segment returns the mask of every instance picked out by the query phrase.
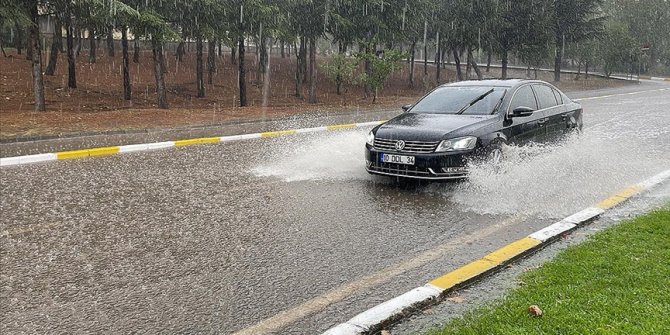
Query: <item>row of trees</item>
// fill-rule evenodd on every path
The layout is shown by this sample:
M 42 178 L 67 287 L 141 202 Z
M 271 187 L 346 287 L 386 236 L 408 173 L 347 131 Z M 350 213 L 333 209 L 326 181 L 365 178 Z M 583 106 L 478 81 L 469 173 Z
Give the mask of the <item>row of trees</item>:
M 364 70 L 366 92 L 374 96 L 381 76 L 382 84 L 390 64 L 378 61 L 387 57 L 392 61 L 402 54 L 410 59 L 408 85 L 414 85 L 417 49 L 423 47 L 423 73 L 427 75 L 428 57 L 440 62 L 453 57 L 459 80 L 470 77 L 470 70 L 481 80 L 482 75 L 473 54 L 484 52 L 489 64 L 494 56 L 502 63 L 502 78 L 506 77 L 509 56 L 514 55 L 528 66 L 538 66 L 553 58 L 555 80 L 559 81 L 566 56 L 587 67 L 602 60 L 596 51 L 613 45 L 602 44 L 603 38 L 625 33 L 645 38 L 644 42 L 651 50 L 650 59 L 655 62 L 668 50 L 669 2 L 662 0 L 622 1 L 610 0 L 291 0 L 0 0 L 0 27 L 28 27 L 27 46 L 32 58 L 36 110 L 45 110 L 41 57 L 42 48 L 37 23 L 40 16 L 52 16 L 57 28 L 45 74 L 53 74 L 61 47 L 59 35 L 62 27 L 66 33 L 68 68 L 68 86 L 74 90 L 77 86 L 75 60 L 79 51 L 74 39 L 86 30 L 90 42 L 89 61 L 95 62 L 95 37 L 105 36 L 108 42 L 108 52 L 113 53 L 113 31 L 121 31 L 122 42 L 124 100 L 132 99 L 129 69 L 129 35 L 135 40 L 134 60 L 138 62 L 139 40 L 150 41 L 159 107 L 169 108 L 164 77 L 166 71 L 164 45 L 170 41 L 182 41 L 176 52 L 179 60 L 184 52 L 184 41 L 194 41 L 196 45 L 196 85 L 198 98 L 206 95 L 204 68 L 206 47 L 208 80 L 210 84 L 215 71 L 214 52 L 223 45 L 231 49 L 231 59 L 237 63 L 240 106 L 247 106 L 246 89 L 245 40 L 256 46 L 259 57 L 257 75 L 265 82 L 264 91 L 268 89 L 268 49 L 271 45 L 292 48 L 297 61 L 295 71 L 295 95 L 302 97 L 303 86 L 307 86 L 309 103 L 317 103 L 317 41 L 328 38 L 342 56 L 355 49 Z M 329 70 L 339 81 L 349 67 L 334 65 Z M 663 12 L 653 20 L 643 19 L 650 12 Z M 466 74 L 461 73 L 461 63 L 466 64 Z M 438 83 L 441 75 L 439 65 L 436 74 Z M 614 55 L 614 59 L 619 62 L 623 55 Z M 623 42 L 631 45 L 636 43 L 628 39 Z

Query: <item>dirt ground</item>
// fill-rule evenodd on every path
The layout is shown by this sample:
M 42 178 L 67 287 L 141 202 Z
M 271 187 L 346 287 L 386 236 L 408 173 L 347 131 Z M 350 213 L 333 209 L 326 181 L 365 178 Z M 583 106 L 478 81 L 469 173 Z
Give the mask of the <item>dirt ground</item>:
M 151 51 L 142 52 L 140 63 L 131 63 L 130 70 L 133 97 L 130 102 L 122 99 L 121 53 L 117 50 L 115 57 L 109 57 L 99 48 L 96 64 L 88 63 L 88 51 L 83 50 L 77 60 L 77 89 L 67 89 L 67 56 L 60 53 L 55 76 L 45 76 L 47 112 L 34 112 L 30 66 L 24 55 L 8 52 L 8 57 L 0 57 L 0 142 L 58 136 L 70 136 L 82 133 L 88 133 L 196 126 L 225 123 L 230 121 L 280 117 L 310 112 L 331 112 L 396 108 L 413 101 L 435 86 L 435 67 L 428 66 L 428 76 L 424 79 L 423 64 L 416 63 L 415 86 L 410 89 L 408 82 L 409 65 L 405 64 L 391 76 L 374 104 L 371 98 L 365 99 L 363 88 L 359 85 L 352 85 L 341 95 L 336 95 L 335 82 L 320 74 L 318 84 L 318 104 L 310 104 L 294 95 L 294 81 L 295 57 L 282 58 L 274 54 L 270 62 L 271 93 L 267 107 L 262 107 L 262 86 L 258 80 L 255 54 L 246 53 L 248 98 L 249 107 L 239 108 L 236 65 L 231 63 L 229 52 L 216 59 L 217 72 L 213 75 L 213 85 L 206 85 L 206 98 L 196 98 L 195 71 L 195 52 L 188 53 L 182 62 L 177 62 L 172 51 L 166 54 L 168 71 L 166 78 L 170 110 L 157 109 Z M 575 81 L 565 77 L 558 87 L 568 90 L 591 89 L 624 84 L 620 82 L 592 77 L 588 80 Z M 455 81 L 455 68 L 447 66 L 442 72 L 442 82 Z M 538 72 L 539 79 L 552 80 L 551 74 Z M 512 76 L 525 77 L 525 71 L 511 71 Z M 498 70 L 492 69 L 486 76 L 496 77 L 500 75 Z M 307 85 L 303 86 L 303 96 L 307 96 Z M 42 57 L 46 69 L 46 51 Z

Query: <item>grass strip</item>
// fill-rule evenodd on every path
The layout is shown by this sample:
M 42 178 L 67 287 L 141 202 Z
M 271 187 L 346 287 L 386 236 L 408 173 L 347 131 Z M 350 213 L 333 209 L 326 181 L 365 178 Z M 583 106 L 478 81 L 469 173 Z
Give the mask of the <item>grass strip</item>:
M 663 208 L 599 232 L 582 244 L 568 248 L 540 268 L 526 272 L 519 278 L 524 285 L 514 290 L 505 298 L 466 314 L 463 318 L 455 319 L 442 329 L 434 331 L 429 334 L 670 334 L 670 203 Z M 530 305 L 537 305 L 544 311 L 542 316 L 532 316 L 528 311 Z

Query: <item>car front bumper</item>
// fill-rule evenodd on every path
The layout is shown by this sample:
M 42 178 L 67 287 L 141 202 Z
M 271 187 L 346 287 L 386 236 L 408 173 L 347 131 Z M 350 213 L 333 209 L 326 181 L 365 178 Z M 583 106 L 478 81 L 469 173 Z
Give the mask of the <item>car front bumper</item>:
M 407 178 L 434 180 L 456 180 L 466 178 L 468 173 L 466 165 L 468 156 L 472 155 L 474 150 L 456 153 L 452 152 L 428 153 L 412 153 L 385 151 L 366 145 L 365 153 L 366 163 L 366 169 L 369 173 L 374 174 Z M 410 165 L 382 162 L 381 157 L 382 153 L 407 156 L 413 156 L 415 159 L 414 165 Z

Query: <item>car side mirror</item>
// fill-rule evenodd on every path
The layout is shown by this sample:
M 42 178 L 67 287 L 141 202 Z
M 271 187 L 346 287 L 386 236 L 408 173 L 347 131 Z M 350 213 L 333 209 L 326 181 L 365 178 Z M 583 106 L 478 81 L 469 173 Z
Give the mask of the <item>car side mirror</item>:
M 403 113 L 404 112 L 408 112 L 408 110 L 414 105 L 410 104 L 409 104 L 402 106 Z
M 532 108 L 524 106 L 518 106 L 520 107 L 516 107 L 512 112 L 512 117 L 524 117 L 532 115 L 534 111 Z

